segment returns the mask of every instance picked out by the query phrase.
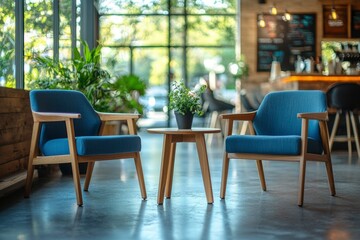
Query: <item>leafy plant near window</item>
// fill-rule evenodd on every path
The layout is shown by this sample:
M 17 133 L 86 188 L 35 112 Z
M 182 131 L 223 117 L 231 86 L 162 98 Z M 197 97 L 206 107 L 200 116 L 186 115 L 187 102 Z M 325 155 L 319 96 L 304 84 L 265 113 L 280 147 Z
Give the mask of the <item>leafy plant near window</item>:
M 138 97 L 145 95 L 146 86 L 145 82 L 141 80 L 138 76 L 134 75 L 122 75 L 116 78 L 115 83 L 111 83 L 111 88 L 118 90 L 114 92 L 113 98 L 107 98 L 106 101 L 110 101 L 104 105 L 110 106 L 116 112 L 129 112 L 135 110 L 140 113 L 144 112 L 143 111 L 143 107 L 138 101 Z
M 183 82 L 174 81 L 172 84 L 172 89 L 169 94 L 169 109 L 181 114 L 184 115 L 188 113 L 196 114 L 200 116 L 204 114 L 201 101 L 201 95 L 205 90 L 207 86 L 203 85 L 197 88 L 191 89 L 187 88 Z
M 138 76 L 132 75 L 124 75 L 111 78 L 110 73 L 106 70 L 101 68 L 100 62 L 101 58 L 101 44 L 91 50 L 86 42 L 82 41 L 83 56 L 78 49 L 74 48 L 73 52 L 74 58 L 67 62 L 55 61 L 48 57 L 41 57 L 39 56 L 34 59 L 40 71 L 39 78 L 29 83 L 30 89 L 65 89 L 78 90 L 84 93 L 92 105 L 97 111 L 110 112 L 132 112 L 136 111 L 142 114 L 143 107 L 138 101 L 138 97 L 145 94 L 146 86 L 145 82 L 141 80 Z

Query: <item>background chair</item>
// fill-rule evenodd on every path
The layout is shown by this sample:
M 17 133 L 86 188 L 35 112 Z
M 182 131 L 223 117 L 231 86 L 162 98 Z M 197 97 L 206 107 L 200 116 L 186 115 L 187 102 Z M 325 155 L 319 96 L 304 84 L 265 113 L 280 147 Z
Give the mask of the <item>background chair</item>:
M 203 107 L 205 112 L 209 113 L 210 122 L 208 126 L 213 128 L 218 126 L 219 128 L 220 123 L 218 120 L 218 118 L 221 113 L 233 111 L 235 107 L 233 104 L 223 101 L 219 99 L 215 98 L 213 91 L 210 89 L 208 87 L 202 95 L 203 101 Z
M 335 188 L 328 139 L 326 94 L 320 91 L 284 91 L 282 92 L 272 92 L 265 96 L 257 111 L 248 113 L 228 114 L 222 115 L 222 118 L 226 120 L 226 131 L 225 150 L 223 161 L 222 179 L 220 197 L 225 198 L 226 187 L 229 164 L 230 159 L 247 159 L 256 160 L 259 175 L 262 188 L 265 192 L 266 186 L 262 162 L 264 160 L 296 161 L 300 162 L 298 200 L 298 205 L 303 206 L 306 161 L 317 161 L 324 162 L 326 167 L 331 195 L 335 195 Z M 232 135 L 233 122 L 237 120 L 249 121 L 249 127 L 252 135 Z
M 330 137 L 330 141 L 329 146 L 331 151 L 334 141 L 341 142 L 348 142 L 348 152 L 350 156 L 352 152 L 352 143 L 354 140 L 356 145 L 358 156 L 360 158 L 360 150 L 357 123 L 355 120 L 354 113 L 355 110 L 359 109 L 360 105 L 360 85 L 356 83 L 338 83 L 330 86 L 327 91 L 327 95 L 328 107 L 334 109 L 336 113 L 334 122 Z M 345 115 L 346 127 L 347 136 L 336 136 L 339 126 L 340 118 L 343 114 Z M 352 127 L 354 137 L 352 137 L 351 132 Z
M 33 177 L 34 165 L 50 164 L 71 163 L 73 178 L 77 199 L 77 203 L 80 207 L 83 203 L 80 185 L 80 178 L 78 164 L 82 162 L 88 162 L 84 187 L 85 192 L 88 190 L 95 161 L 115 159 L 133 158 L 134 159 L 141 192 L 142 198 L 146 199 L 146 192 L 140 156 L 141 145 L 141 141 L 140 137 L 136 135 L 136 121 L 140 116 L 137 114 L 120 114 L 100 113 L 96 112 L 82 93 L 77 91 L 63 90 L 34 90 L 30 92 L 30 100 L 34 123 L 30 151 L 27 176 L 25 188 L 25 197 L 29 197 Z M 113 121 L 118 120 L 126 121 L 128 125 L 130 135 L 101 136 L 106 121 Z
M 221 122 L 219 119 L 220 114 L 227 112 L 231 112 L 233 111 L 235 107 L 234 105 L 216 98 L 215 97 L 213 91 L 208 87 L 202 95 L 203 105 L 203 109 L 205 113 L 207 120 L 207 127 L 214 128 L 218 127 L 222 129 L 223 129 Z M 208 136 L 207 134 L 207 140 L 208 144 L 211 144 L 213 139 L 213 134 L 209 134 Z M 218 135 L 222 138 L 224 136 L 222 135 Z

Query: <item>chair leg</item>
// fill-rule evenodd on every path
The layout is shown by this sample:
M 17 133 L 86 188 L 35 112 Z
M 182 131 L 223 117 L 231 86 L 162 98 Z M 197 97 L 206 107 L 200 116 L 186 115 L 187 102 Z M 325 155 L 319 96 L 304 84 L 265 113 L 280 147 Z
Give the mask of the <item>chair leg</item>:
M 95 163 L 96 162 L 88 162 L 86 173 L 85 181 L 84 186 L 84 191 L 88 191 L 89 186 L 91 179 Z
M 138 153 L 136 153 L 136 157 L 134 159 L 136 169 L 139 183 L 140 187 L 141 193 L 142 198 L 145 200 L 147 199 L 147 196 L 145 184 L 143 173 L 142 167 L 140 154 Z
M 229 164 L 229 160 L 230 160 L 227 155 L 227 153 L 224 153 L 223 161 L 222 176 L 221 185 L 220 194 L 220 198 L 223 199 L 225 198 L 226 189 L 228 174 Z
M 353 130 L 355 143 L 356 145 L 358 156 L 360 159 L 360 148 L 358 132 L 357 125 L 355 120 L 354 113 L 352 112 L 350 112 L 350 116 Z
M 27 176 L 25 185 L 25 189 L 24 196 L 25 198 L 29 198 L 31 189 L 31 187 L 33 179 L 34 167 L 32 163 L 33 163 L 33 159 L 31 156 L 29 159 L 27 172 Z
M 33 163 L 34 157 L 36 157 L 38 152 L 37 143 L 38 143 L 39 135 L 40 123 L 38 122 L 34 122 L 33 127 L 32 137 L 31 142 L 29 156 L 29 158 L 27 166 L 27 176 L 25 186 L 24 197 L 27 198 L 30 196 L 31 187 L 33 179 L 34 167 Z
M 352 144 L 351 133 L 350 118 L 348 110 L 345 114 L 346 118 L 346 130 L 347 134 L 348 150 L 350 156 L 352 153 Z
M 306 162 L 305 158 L 302 158 L 300 161 L 299 181 L 298 200 L 298 206 L 300 206 L 300 208 L 303 204 L 304 196 L 305 178 L 306 166 Z
M 333 126 L 331 133 L 330 139 L 329 142 L 329 148 L 331 152 L 332 147 L 335 137 L 338 127 L 339 123 L 340 116 L 340 112 L 338 111 L 336 114 Z
M 73 178 L 75 189 L 77 199 L 77 203 L 80 207 L 81 206 L 83 205 L 82 192 L 81 193 L 80 179 L 79 168 L 78 163 L 74 158 L 71 162 L 73 177 Z
M 327 161 L 325 162 L 326 168 L 328 179 L 329 187 L 331 195 L 334 196 L 336 195 L 336 193 L 334 179 L 332 165 L 331 156 L 332 155 L 328 154 Z
M 257 167 L 260 180 L 262 189 L 264 191 L 266 191 L 266 182 L 265 180 L 263 167 L 262 162 L 261 160 L 256 160 Z

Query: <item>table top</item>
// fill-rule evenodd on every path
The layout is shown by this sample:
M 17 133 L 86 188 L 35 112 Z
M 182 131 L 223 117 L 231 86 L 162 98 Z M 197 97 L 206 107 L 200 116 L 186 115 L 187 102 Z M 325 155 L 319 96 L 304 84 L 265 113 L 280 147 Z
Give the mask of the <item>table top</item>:
M 169 128 L 151 128 L 146 130 L 150 133 L 152 133 L 169 134 L 182 135 L 202 133 L 202 134 L 207 133 L 217 133 L 221 132 L 221 130 L 217 128 L 197 128 L 187 129 Z

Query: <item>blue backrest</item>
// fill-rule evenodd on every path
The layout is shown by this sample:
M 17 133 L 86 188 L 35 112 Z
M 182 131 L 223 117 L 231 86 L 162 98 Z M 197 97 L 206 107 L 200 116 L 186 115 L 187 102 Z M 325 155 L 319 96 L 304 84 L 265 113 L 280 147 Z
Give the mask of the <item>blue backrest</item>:
M 98 135 L 101 122 L 97 114 L 82 92 L 70 90 L 32 90 L 30 93 L 30 102 L 32 111 L 41 112 L 51 112 L 74 113 L 81 113 L 81 118 L 74 120 L 75 136 L 93 136 Z M 49 140 L 59 138 L 66 138 L 66 130 L 64 122 L 52 122 L 43 124 L 42 126 L 40 138 L 40 145 Z
M 301 90 L 297 91 L 287 91 L 273 92 L 266 95 L 259 108 L 254 120 L 254 127 L 257 135 L 301 135 L 301 119 L 297 118 L 297 113 L 316 112 L 323 112 L 327 110 L 326 99 L 326 95 L 324 92 L 315 90 Z M 312 120 L 309 123 L 309 136 L 317 140 L 320 140 L 318 121 Z

